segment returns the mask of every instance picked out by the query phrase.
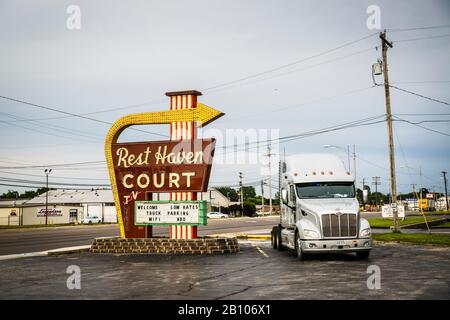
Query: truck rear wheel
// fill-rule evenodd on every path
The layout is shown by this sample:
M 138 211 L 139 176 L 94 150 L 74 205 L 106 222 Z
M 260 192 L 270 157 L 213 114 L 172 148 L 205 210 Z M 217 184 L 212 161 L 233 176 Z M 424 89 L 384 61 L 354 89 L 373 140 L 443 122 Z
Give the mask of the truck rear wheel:
M 282 239 L 281 234 L 282 228 L 283 227 L 279 226 L 277 228 L 278 233 L 277 231 L 277 246 L 279 251 L 283 251 L 284 250 L 284 246 L 282 244 Z
M 278 227 L 276 226 L 274 227 L 273 228 L 271 234 L 271 240 L 272 248 L 274 249 L 278 249 Z

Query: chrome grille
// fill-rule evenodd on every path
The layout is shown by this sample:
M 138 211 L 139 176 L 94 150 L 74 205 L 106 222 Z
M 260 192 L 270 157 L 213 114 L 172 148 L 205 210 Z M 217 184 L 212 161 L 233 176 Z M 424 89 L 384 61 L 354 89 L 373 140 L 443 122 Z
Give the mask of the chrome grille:
M 350 214 L 345 213 L 341 214 L 328 214 L 322 215 L 322 226 L 323 236 L 327 238 L 344 237 L 355 237 L 357 233 L 357 223 L 356 214 Z

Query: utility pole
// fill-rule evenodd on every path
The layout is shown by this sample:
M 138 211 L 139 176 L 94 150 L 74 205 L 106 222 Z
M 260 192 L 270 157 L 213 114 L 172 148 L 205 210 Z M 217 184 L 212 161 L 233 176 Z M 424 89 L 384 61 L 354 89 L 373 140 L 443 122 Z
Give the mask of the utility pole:
M 49 193 L 48 184 L 48 177 L 52 169 L 45 169 L 44 173 L 46 174 L 46 203 L 45 208 L 46 206 L 45 213 L 45 223 L 47 226 L 48 222 L 48 191 Z
M 348 162 L 348 172 L 351 172 L 350 161 L 350 148 L 348 144 L 347 146 L 347 154 L 348 160 L 347 158 Z
M 265 210 L 264 204 L 265 206 L 264 199 L 264 179 L 261 179 L 261 186 L 262 202 L 262 210 L 263 214 Z
M 268 162 L 269 168 L 269 211 L 271 214 L 273 209 L 272 204 L 272 175 L 271 160 L 271 156 L 273 155 L 271 152 L 271 147 L 272 146 L 268 145 L 268 152 L 266 156 L 270 157 L 269 158 L 269 164 Z
M 243 176 L 242 172 L 239 172 L 239 177 L 240 181 L 239 186 L 240 184 L 240 199 L 242 212 L 241 216 L 245 215 L 244 214 L 244 205 L 243 198 L 244 200 L 243 193 Z
M 353 144 L 353 156 L 354 168 L 353 172 L 354 171 L 353 173 L 355 181 L 355 183 L 357 182 L 356 167 L 356 157 L 355 144 Z
M 414 201 L 415 203 L 417 199 L 417 207 L 417 209 L 419 205 L 418 203 L 418 199 L 416 197 L 416 185 L 418 184 L 411 184 L 411 185 L 413 189 L 413 198 L 416 200 Z M 415 208 L 416 206 L 416 205 L 414 206 Z
M 375 204 L 377 207 L 378 203 L 378 186 L 381 185 L 381 177 L 377 176 L 373 177 L 372 178 L 372 185 L 376 186 L 375 187 Z
M 442 171 L 444 182 L 445 193 L 446 205 L 446 210 L 449 211 L 448 195 L 447 186 L 447 173 L 446 171 Z
M 361 188 L 362 192 L 362 203 L 365 204 L 364 195 L 365 182 L 365 178 L 363 176 L 362 181 L 362 190 Z
M 393 47 L 391 42 L 387 41 L 386 36 L 386 30 L 380 34 L 382 49 L 383 67 L 384 83 L 386 106 L 386 118 L 388 130 L 389 149 L 390 165 L 390 188 L 392 200 L 392 203 L 397 204 L 396 178 L 395 171 L 395 163 L 394 148 L 393 135 L 392 118 L 390 100 L 390 90 L 389 85 L 388 70 L 387 53 L 388 47 L 392 48 Z M 396 209 L 397 208 L 393 208 L 394 227 L 393 229 L 394 233 L 399 231 L 398 220 L 398 213 Z

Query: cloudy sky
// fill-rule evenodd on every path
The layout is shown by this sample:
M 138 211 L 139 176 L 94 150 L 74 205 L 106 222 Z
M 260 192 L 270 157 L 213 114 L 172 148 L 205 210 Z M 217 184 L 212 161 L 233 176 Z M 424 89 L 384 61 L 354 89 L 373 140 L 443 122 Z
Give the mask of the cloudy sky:
M 381 28 L 388 29 L 387 36 L 394 46 L 388 53 L 390 82 L 399 88 L 450 103 L 450 3 L 446 1 L 364 1 L 356 0 L 334 1 L 214 1 L 10 1 L 0 0 L 0 95 L 107 122 L 113 122 L 124 114 L 168 109 L 167 91 L 195 89 L 203 92 L 200 101 L 227 114 L 209 126 L 204 136 L 226 136 L 226 129 L 278 130 L 280 138 L 358 121 L 365 125 L 303 137 L 274 147 L 274 153 L 334 152 L 347 162 L 346 147 L 356 148 L 358 185 L 362 178 L 381 177 L 381 190 L 387 192 L 389 188 L 387 129 L 381 117 L 385 112 L 384 89 L 373 85 L 371 67 L 380 57 L 378 30 L 367 28 L 368 7 L 375 4 L 380 8 Z M 0 98 L 0 183 L 5 184 L 32 185 L 44 180 L 43 169 L 31 166 L 46 165 L 53 168 L 52 181 L 71 183 L 109 184 L 102 145 L 110 125 Z M 413 183 L 443 192 L 442 170 L 450 171 L 450 106 L 391 88 L 392 111 L 397 117 L 394 123 L 398 186 L 399 192 L 409 192 Z M 213 167 L 211 185 L 237 185 L 238 170 L 244 172 L 244 182 L 251 184 L 261 179 L 263 164 L 218 164 Z M 69 30 L 67 8 L 72 5 L 78 6 L 81 12 L 80 29 Z M 158 135 L 128 130 L 122 137 L 123 141 L 162 139 Z M 143 128 L 158 134 L 168 135 L 168 126 Z M 218 141 L 217 157 L 222 157 L 222 146 L 234 143 L 228 139 Z M 10 189 L 22 190 L 27 189 L 0 185 L 0 193 Z M 265 153 L 266 144 L 262 144 L 251 152 Z M 51 166 L 80 162 L 93 162 L 75 166 Z M 326 144 L 341 147 L 325 149 Z

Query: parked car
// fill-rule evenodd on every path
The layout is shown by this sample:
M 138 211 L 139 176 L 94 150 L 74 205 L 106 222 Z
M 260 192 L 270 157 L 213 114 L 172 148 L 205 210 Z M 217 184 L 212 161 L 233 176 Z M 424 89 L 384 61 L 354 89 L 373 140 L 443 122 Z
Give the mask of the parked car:
M 229 216 L 223 213 L 219 212 L 209 212 L 208 214 L 207 212 L 207 217 L 213 219 L 217 219 L 228 218 Z
M 81 224 L 94 224 L 94 223 L 98 224 L 102 223 L 102 219 L 96 216 L 90 216 L 92 217 L 88 217 L 81 219 Z

